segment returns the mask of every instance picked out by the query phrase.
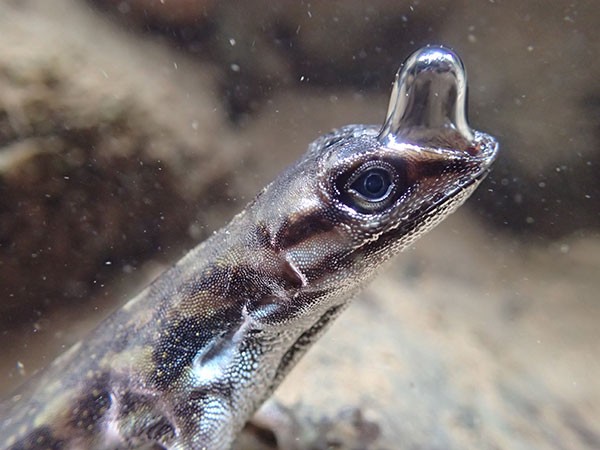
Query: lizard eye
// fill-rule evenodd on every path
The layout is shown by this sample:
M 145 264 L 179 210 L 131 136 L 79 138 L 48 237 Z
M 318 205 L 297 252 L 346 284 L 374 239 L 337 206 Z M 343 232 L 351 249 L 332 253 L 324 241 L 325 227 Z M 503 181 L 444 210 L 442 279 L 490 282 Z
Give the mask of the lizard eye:
M 363 213 L 371 213 L 380 211 L 387 207 L 396 196 L 398 190 L 398 176 L 395 169 L 388 164 L 380 162 L 376 163 L 371 162 L 363 165 L 356 170 L 342 183 L 340 191 L 342 200 L 350 206 Z
M 350 185 L 350 192 L 361 197 L 370 202 L 379 202 L 384 200 L 390 193 L 393 187 L 392 178 L 390 174 L 387 170 L 377 167 L 365 171 L 356 178 Z

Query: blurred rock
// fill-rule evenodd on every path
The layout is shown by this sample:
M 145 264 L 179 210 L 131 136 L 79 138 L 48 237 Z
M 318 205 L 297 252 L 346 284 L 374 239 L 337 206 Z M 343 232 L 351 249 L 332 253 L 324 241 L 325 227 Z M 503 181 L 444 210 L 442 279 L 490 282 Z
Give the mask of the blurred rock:
M 0 5 L 0 26 L 4 33 L 0 45 L 0 273 L 0 318 L 12 322 L 20 313 L 46 310 L 54 302 L 85 302 L 93 291 L 125 267 L 134 267 L 148 256 L 203 236 L 202 227 L 219 222 L 218 203 L 229 203 L 229 193 L 214 191 L 213 184 L 222 185 L 231 168 L 234 153 L 223 144 L 224 116 L 213 95 L 215 86 L 210 68 L 181 56 L 175 58 L 162 45 L 136 40 L 66 0 L 49 5 L 45 2 L 31 2 L 17 6 Z M 217 203 L 211 217 L 202 214 L 196 205 L 208 197 Z M 61 15 L 68 15 L 71 25 L 67 28 L 56 26 Z M 188 230 L 196 219 L 201 225 L 193 237 Z
M 226 1 L 216 2 L 209 11 L 197 14 L 195 23 L 176 24 L 169 20 L 168 8 L 163 8 L 164 20 L 160 21 L 137 8 L 128 8 L 127 12 L 122 12 L 122 6 L 130 3 L 110 0 L 93 0 L 94 4 L 106 6 L 119 17 L 127 19 L 134 14 L 136 22 L 140 22 L 201 58 L 208 58 L 219 64 L 225 76 L 221 80 L 222 90 L 232 116 L 256 112 L 259 104 L 274 91 L 292 85 L 351 86 L 367 89 L 379 88 L 387 91 L 393 74 L 410 51 L 430 41 L 434 29 L 444 17 L 451 2 L 446 0 L 424 7 L 413 7 L 411 2 L 405 1 L 376 0 L 371 2 L 318 0 L 310 2 L 276 2 L 261 0 L 246 2 Z M 153 0 L 137 0 L 136 4 L 155 4 Z M 172 9 L 178 9 L 178 2 L 173 2 Z
M 142 22 L 149 25 L 182 27 L 201 24 L 205 22 L 207 18 L 211 16 L 213 10 L 219 2 L 215 0 L 103 0 L 99 0 L 98 3 L 114 9 L 120 14 L 133 20 Z

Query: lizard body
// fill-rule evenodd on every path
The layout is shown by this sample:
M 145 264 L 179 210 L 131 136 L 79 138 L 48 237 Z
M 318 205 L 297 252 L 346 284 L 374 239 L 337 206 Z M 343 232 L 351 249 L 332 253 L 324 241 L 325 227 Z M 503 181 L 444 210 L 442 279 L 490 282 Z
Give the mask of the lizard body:
M 243 425 L 313 342 L 342 311 L 352 295 L 371 278 L 383 263 L 437 224 L 468 197 L 487 173 L 498 147 L 492 136 L 470 130 L 465 119 L 466 83 L 463 65 L 454 53 L 441 47 L 426 47 L 411 57 L 397 76 L 384 126 L 350 125 L 318 138 L 298 162 L 286 170 L 224 228 L 192 251 L 36 377 L 0 406 L 0 449 L 129 449 L 155 445 L 167 449 L 228 449 Z

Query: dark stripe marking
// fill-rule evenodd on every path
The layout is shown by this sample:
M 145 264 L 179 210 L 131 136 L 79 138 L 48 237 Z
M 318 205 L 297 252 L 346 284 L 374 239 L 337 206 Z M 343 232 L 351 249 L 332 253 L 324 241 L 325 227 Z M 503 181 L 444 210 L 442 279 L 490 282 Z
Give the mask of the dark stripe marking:
M 275 246 L 277 250 L 284 250 L 295 246 L 320 234 L 331 231 L 336 226 L 333 222 L 325 216 L 321 210 L 314 210 L 306 213 L 292 219 L 288 219 L 277 233 L 275 237 Z
M 191 365 L 198 352 L 232 328 L 238 326 L 241 321 L 241 311 L 242 305 L 233 305 L 228 308 L 219 310 L 209 316 L 199 316 L 174 319 L 167 328 L 153 350 L 153 358 L 156 368 L 151 378 L 152 383 L 160 390 L 165 391 L 169 390 L 181 376 L 185 369 Z
M 76 400 L 75 405 L 70 412 L 70 417 L 69 422 L 71 426 L 91 435 L 98 433 L 101 427 L 102 419 L 111 406 L 110 390 L 109 387 L 111 382 L 109 374 L 105 372 L 99 372 L 95 377 L 93 381 L 84 388 L 82 396 Z

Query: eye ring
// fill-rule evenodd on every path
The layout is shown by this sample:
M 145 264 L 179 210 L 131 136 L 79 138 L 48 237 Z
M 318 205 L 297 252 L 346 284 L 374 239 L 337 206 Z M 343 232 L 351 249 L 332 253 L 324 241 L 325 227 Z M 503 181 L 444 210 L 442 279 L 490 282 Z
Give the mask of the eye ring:
M 398 188 L 398 175 L 396 169 L 389 164 L 381 161 L 372 161 L 362 165 L 351 173 L 341 185 L 340 188 L 341 199 L 349 206 L 362 213 L 374 213 L 382 210 L 387 207 L 396 196 Z
M 390 194 L 394 187 L 392 176 L 388 170 L 375 166 L 364 171 L 356 176 L 347 189 L 354 195 L 360 197 L 364 200 L 373 203 L 378 203 L 384 201 Z

